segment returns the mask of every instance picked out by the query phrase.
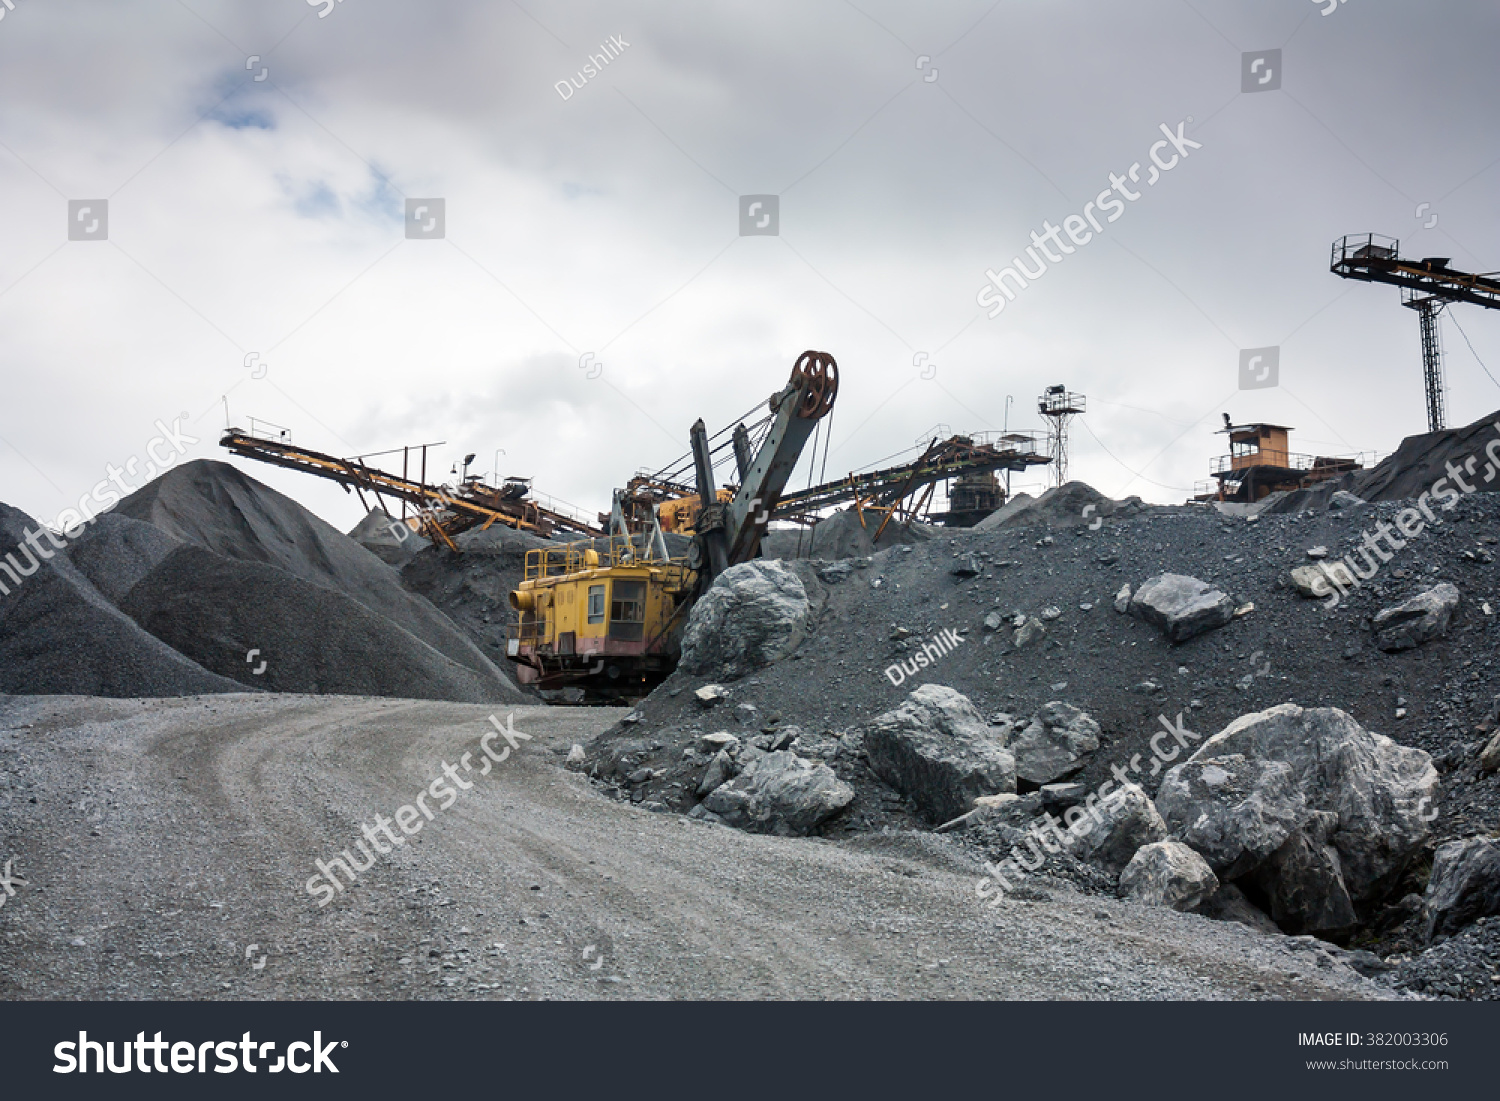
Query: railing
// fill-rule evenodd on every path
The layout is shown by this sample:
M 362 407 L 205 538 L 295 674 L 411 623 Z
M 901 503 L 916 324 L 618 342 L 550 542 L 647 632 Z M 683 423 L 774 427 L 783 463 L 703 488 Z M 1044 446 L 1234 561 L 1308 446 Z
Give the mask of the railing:
M 1331 255 L 1331 268 L 1335 270 L 1350 261 L 1393 260 L 1397 258 L 1399 250 L 1399 241 L 1394 238 L 1371 233 L 1356 235 L 1348 235 L 1334 242 Z
M 657 565 L 676 568 L 686 574 L 685 559 L 662 559 L 653 555 L 648 542 L 642 547 L 643 536 L 613 536 L 572 543 L 560 548 L 537 548 L 526 553 L 524 578 L 528 580 L 561 576 L 589 569 L 600 569 L 618 566 Z
M 1211 461 L 1210 472 L 1215 475 L 1235 472 L 1259 466 L 1274 466 L 1313 473 L 1336 474 L 1369 467 L 1376 464 L 1380 457 L 1378 452 L 1363 452 L 1352 455 L 1336 456 L 1322 456 L 1274 451 L 1264 451 L 1240 455 L 1219 456 Z
M 1009 452 L 1040 455 L 1044 453 L 1043 433 L 1031 430 L 1011 430 L 1003 432 L 994 431 L 964 433 L 977 446 L 989 447 L 1002 453 Z

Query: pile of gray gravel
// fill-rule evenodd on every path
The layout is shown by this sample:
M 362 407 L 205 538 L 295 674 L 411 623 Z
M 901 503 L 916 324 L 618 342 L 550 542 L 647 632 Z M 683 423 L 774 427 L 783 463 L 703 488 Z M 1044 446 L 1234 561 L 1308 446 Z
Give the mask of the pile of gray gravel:
M 399 626 L 455 662 L 485 676 L 511 682 L 454 624 L 426 601 L 405 590 L 395 569 L 290 499 L 225 463 L 197 460 L 175 468 L 126 499 L 118 507 L 118 513 L 150 523 L 170 535 L 229 559 L 270 565 L 314 585 L 342 593 Z
M 1311 489 L 1291 492 L 1271 502 L 1264 511 L 1275 514 L 1327 508 L 1336 492 L 1349 492 L 1367 502 L 1413 500 L 1430 491 L 1436 482 L 1450 477 L 1449 462 L 1458 466 L 1460 477 L 1479 492 L 1500 492 L 1500 482 L 1492 465 L 1487 482 L 1485 476 L 1488 460 L 1484 457 L 1492 442 L 1500 439 L 1500 410 L 1466 426 L 1406 437 L 1396 451 L 1371 469 L 1359 471 L 1322 483 Z M 1463 471 L 1468 458 L 1477 455 L 1479 460 Z
M 38 541 L 54 554 L 16 587 L 5 574 L 0 577 L 12 591 L 0 599 L 0 693 L 140 697 L 173 696 L 242 691 L 242 686 L 209 672 L 148 633 L 120 611 L 66 557 L 42 540 Z M 20 511 L 0 503 L 0 557 L 8 553 L 24 570 L 33 560 L 14 550 L 24 539 L 26 530 L 37 531 L 41 526 Z M 100 565 L 104 553 L 96 543 L 92 564 Z
M 42 536 L 39 566 L 0 601 L 0 693 L 67 694 L 127 697 L 171 696 L 256 690 L 389 696 L 469 702 L 517 702 L 527 697 L 463 631 L 423 597 L 405 589 L 396 570 L 298 505 L 226 464 L 199 461 L 174 469 L 89 524 L 58 550 Z M 11 553 L 22 571 L 33 566 L 32 552 L 15 550 L 39 525 L 20 512 L 0 504 L 0 554 Z
M 762 557 L 789 559 L 799 558 L 836 560 L 869 555 L 878 547 L 873 537 L 880 528 L 884 517 L 880 512 L 866 511 L 863 518 L 852 508 L 836 512 L 811 527 L 772 528 L 762 540 Z M 881 534 L 878 549 L 926 541 L 940 529 L 922 523 L 904 524 L 893 519 Z
M 280 692 L 361 695 L 471 702 L 503 702 L 521 699 L 518 691 L 450 660 L 391 621 L 372 612 L 345 595 L 311 584 L 272 566 L 229 560 L 194 546 L 181 546 L 132 588 L 120 607 L 144 628 L 208 670 L 253 686 Z

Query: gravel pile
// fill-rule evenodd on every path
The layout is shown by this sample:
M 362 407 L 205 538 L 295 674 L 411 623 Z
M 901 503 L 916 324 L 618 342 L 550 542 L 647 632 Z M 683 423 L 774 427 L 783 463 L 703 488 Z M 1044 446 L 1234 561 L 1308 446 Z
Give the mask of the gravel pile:
M 184 543 L 155 526 L 117 513 L 110 513 L 98 518 L 70 547 L 68 556 L 73 565 L 110 601 L 118 605 L 132 587 Z
M 1500 1000 L 1500 917 L 1486 917 L 1439 944 L 1411 958 L 1395 957 L 1386 961 L 1398 964 L 1393 983 L 1397 988 L 1429 996 L 1468 1000 Z
M 1432 753 L 1443 779 L 1432 845 L 1500 829 L 1500 775 L 1481 770 L 1478 756 L 1495 728 L 1495 703 L 1500 688 L 1500 496 L 1481 492 L 1462 498 L 1335 606 L 1299 595 L 1288 577 L 1293 568 L 1354 553 L 1382 523 L 1391 528 L 1406 503 L 1388 502 L 1335 510 L 1229 518 L 1208 505 L 1157 507 L 1101 501 L 1077 489 L 1041 498 L 987 530 L 946 531 L 923 543 L 834 563 L 795 563 L 815 611 L 793 656 L 737 680 L 676 673 L 638 706 L 635 721 L 607 731 L 589 750 L 590 762 L 606 762 L 608 747 L 631 743 L 630 772 L 607 775 L 621 796 L 648 807 L 690 811 L 705 766 L 704 738 L 722 730 L 772 747 L 792 727 L 791 749 L 826 763 L 857 792 L 854 804 L 820 830 L 831 839 L 874 830 L 927 828 L 903 800 L 868 772 L 858 743 L 861 724 L 896 706 L 922 683 L 955 687 L 996 723 L 1029 716 L 1054 699 L 1085 709 L 1102 727 L 1100 749 L 1075 779 L 1091 790 L 1136 759 L 1144 764 L 1135 781 L 1155 795 L 1150 739 L 1166 717 L 1208 737 L 1239 716 L 1283 703 L 1344 709 L 1366 728 Z M 1147 623 L 1114 609 L 1119 591 L 1166 572 L 1191 575 L 1230 594 L 1239 614 L 1225 626 L 1175 645 Z M 1410 650 L 1388 653 L 1375 648 L 1371 624 L 1374 614 L 1447 581 L 1462 597 L 1446 634 Z M 1430 949 L 1412 940 L 1412 917 L 1399 903 L 1374 916 L 1359 945 L 1385 956 Z M 964 640 L 914 674 L 891 673 L 944 631 Z M 949 835 L 986 858 L 1000 854 L 1005 840 L 962 829 Z M 1102 887 L 1060 860 L 1046 873 L 1087 893 Z M 1392 897 L 1422 892 L 1427 866 L 1423 862 Z M 716 679 L 726 691 L 707 706 L 694 692 Z
M 800 558 L 836 560 L 872 554 L 877 548 L 873 536 L 883 522 L 883 513 L 866 512 L 863 525 L 854 509 L 846 509 L 833 514 L 811 528 L 801 526 L 770 529 L 762 540 L 763 557 L 787 559 Z M 932 537 L 939 529 L 928 525 L 914 523 L 909 525 L 893 520 L 880 535 L 879 548 L 923 542 Z
M 511 665 L 505 655 L 507 628 L 516 616 L 509 604 L 509 594 L 523 580 L 526 548 L 523 544 L 512 548 L 499 544 L 489 547 L 467 548 L 457 557 L 444 548 L 426 547 L 402 567 L 401 580 L 408 590 L 426 599 L 466 633 L 494 663 L 506 669 Z
M 383 561 L 399 569 L 420 551 L 430 545 L 426 539 L 407 528 L 405 538 L 400 533 L 401 525 L 381 508 L 376 507 L 347 534 L 351 539 Z
M 1460 476 L 1482 492 L 1500 491 L 1500 480 L 1496 480 L 1492 469 L 1491 480 L 1485 483 L 1486 451 L 1492 441 L 1500 440 L 1500 410 L 1465 427 L 1407 437 L 1395 452 L 1373 468 L 1353 473 L 1321 484 L 1314 489 L 1295 491 L 1277 499 L 1266 507 L 1267 512 L 1282 513 L 1326 508 L 1335 493 L 1345 491 L 1371 502 L 1416 499 L 1441 479 L 1449 477 L 1448 462 L 1460 466 Z M 1462 466 L 1472 455 L 1479 459 L 1464 473 Z M 1500 466 L 1500 449 L 1491 453 Z
M 996 511 L 975 525 L 975 530 L 984 531 L 1017 526 L 1036 526 L 1069 528 L 1082 524 L 1100 523 L 1105 518 L 1124 518 L 1144 512 L 1149 507 L 1137 496 L 1117 502 L 1104 496 L 1085 483 L 1075 481 L 1048 490 L 1035 498 L 1023 493 L 1017 495 Z
M 518 690 L 496 678 L 484 676 L 454 662 L 387 619 L 342 594 L 308 583 L 272 566 L 231 560 L 192 545 L 176 550 L 131 590 L 121 609 L 153 635 L 207 669 L 250 686 L 281 692 L 382 696 L 462 702 L 507 702 L 524 698 Z
M 225 463 L 197 460 L 171 470 L 118 505 L 119 513 L 147 522 L 173 536 L 232 560 L 270 565 L 320 587 L 341 593 L 414 635 L 445 656 L 483 676 L 509 679 L 449 620 L 421 598 L 404 590 L 394 569 L 296 503 Z
M 84 695 L 118 697 L 161 697 L 244 691 L 236 682 L 210 673 L 150 634 L 117 609 L 62 552 L 56 551 L 16 588 L 3 573 L 0 577 L 12 591 L 0 599 L 0 693 L 23 695 Z M 10 554 L 24 569 L 33 561 L 16 549 L 29 531 L 41 527 L 19 510 L 0 504 L 0 554 Z M 107 553 L 97 545 L 90 561 L 99 565 Z M 53 549 L 44 538 L 39 541 L 44 548 Z

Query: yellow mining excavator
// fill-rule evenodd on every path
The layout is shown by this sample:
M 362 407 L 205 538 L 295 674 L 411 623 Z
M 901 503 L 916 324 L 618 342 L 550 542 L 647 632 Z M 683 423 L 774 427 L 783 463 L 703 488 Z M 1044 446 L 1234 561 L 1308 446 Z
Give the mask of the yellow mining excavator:
M 754 427 L 764 432 L 758 450 L 750 445 L 750 430 L 738 423 L 733 432 L 733 452 L 739 486 L 732 492 L 715 488 L 714 451 L 701 418 L 690 431 L 697 486 L 691 516 L 682 505 L 671 511 L 676 543 L 692 532 L 683 554 L 673 556 L 656 509 L 647 509 L 646 529 L 632 533 L 626 517 L 627 492 L 616 491 L 609 537 L 527 552 L 524 580 L 509 598 L 517 616 L 506 645 L 520 682 L 546 690 L 577 688 L 596 701 L 643 695 L 675 669 L 688 609 L 720 572 L 757 556 L 769 518 L 815 425 L 832 409 L 838 388 L 838 365 L 828 353 L 807 351 L 797 359 L 786 387 L 768 399 L 769 415 Z

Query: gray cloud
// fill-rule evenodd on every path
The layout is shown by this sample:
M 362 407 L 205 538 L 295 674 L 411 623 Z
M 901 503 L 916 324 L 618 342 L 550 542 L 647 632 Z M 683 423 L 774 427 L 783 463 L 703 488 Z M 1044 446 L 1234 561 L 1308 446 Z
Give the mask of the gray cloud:
M 1091 396 L 1090 412 L 1074 435 L 1073 473 L 1107 492 L 1174 501 L 1207 473 L 1220 413 L 1293 424 L 1301 451 L 1387 450 L 1424 426 L 1416 322 L 1391 288 L 1342 282 L 1326 270 L 1333 238 L 1371 230 L 1402 237 L 1403 250 L 1485 270 L 1500 267 L 1493 194 L 1500 177 L 1500 135 L 1488 103 L 1500 15 L 1491 4 L 1350 0 L 1327 17 L 1309 0 L 1095 3 L 563 4 L 342 2 L 325 18 L 299 0 L 124 4 L 17 0 L 0 29 L 0 363 L 4 363 L 0 497 L 46 517 L 147 442 L 157 417 L 202 413 L 199 453 L 212 456 L 226 392 L 232 420 L 262 415 L 327 451 L 354 452 L 446 438 L 444 466 L 471 450 L 563 498 L 602 509 L 613 484 L 677 457 L 697 416 L 717 428 L 777 388 L 804 347 L 833 351 L 844 369 L 829 472 L 882 460 L 940 423 L 961 430 L 1010 426 L 1038 428 L 1034 396 L 1058 380 Z M 1032 232 L 1076 212 L 1186 119 L 1199 149 L 990 320 L 974 301 L 986 273 L 1025 250 Z M 1454 421 L 1500 408 L 1500 394 L 1452 327 L 1445 331 Z M 348 527 L 359 505 L 334 488 L 258 467 L 251 472 Z M 1283 387 L 1237 392 L 1238 348 L 1280 344 Z M 67 199 L 110 199 L 110 242 L 66 242 Z M 738 194 L 781 194 L 781 237 L 738 237 Z M 406 197 L 446 199 L 446 240 L 403 240 Z M 1281 90 L 1241 94 L 1241 52 L 1282 49 Z M 1459 306 L 1456 316 L 1491 370 L 1500 374 L 1500 318 Z M 566 101 L 556 91 L 613 34 L 630 45 Z M 592 381 L 576 365 L 590 351 L 606 370 Z M 249 378 L 248 354 L 269 365 L 266 378 Z M 919 378 L 918 353 L 938 365 L 935 378 Z

